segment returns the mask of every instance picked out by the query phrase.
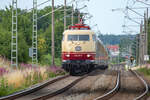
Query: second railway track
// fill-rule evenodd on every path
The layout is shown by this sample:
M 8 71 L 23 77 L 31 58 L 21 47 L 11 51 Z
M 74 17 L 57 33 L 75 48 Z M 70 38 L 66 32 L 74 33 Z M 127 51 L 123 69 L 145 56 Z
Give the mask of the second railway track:
M 123 76 L 119 77 L 121 78 L 121 83 L 119 91 L 115 94 L 117 95 L 113 95 L 112 98 L 110 95 L 109 99 L 108 98 L 106 99 L 105 98 L 106 93 L 104 96 L 104 98 L 99 99 L 101 98 L 99 98 L 95 100 L 142 100 L 146 100 L 146 97 L 148 93 L 148 85 L 144 79 L 135 71 L 130 70 L 127 72 L 123 72 L 122 70 L 122 74 L 128 73 L 127 74 L 130 76 Z
M 115 87 L 110 91 L 109 91 L 103 95 L 96 98 L 93 100 L 110 100 L 108 99 L 113 100 L 123 100 L 121 99 L 125 100 L 129 100 L 131 99 L 125 98 L 123 98 L 125 97 L 121 94 L 120 98 L 119 95 L 116 95 L 114 94 L 118 92 L 118 94 L 122 91 L 118 89 L 123 88 L 122 86 L 121 88 L 121 80 L 120 82 L 121 76 L 119 72 L 118 73 Z M 142 85 L 144 88 L 140 90 L 142 91 L 137 95 L 133 97 L 132 98 L 131 100 L 146 100 L 146 97 L 148 93 L 149 89 L 148 85 L 144 79 L 141 77 L 143 76 L 141 76 L 135 71 L 129 70 L 130 74 L 131 72 L 133 76 L 134 75 L 135 78 L 134 79 L 136 78 L 136 80 L 140 80 L 139 81 Z M 134 81 L 132 80 L 127 80 L 130 81 Z M 133 85 L 135 85 L 134 83 Z
M 145 100 L 147 95 L 149 91 L 149 88 L 147 82 L 135 71 L 129 70 L 134 74 L 135 74 L 138 79 L 143 83 L 143 85 L 145 88 L 144 92 L 135 98 L 133 99 L 136 100 Z
M 116 84 L 114 88 L 108 92 L 101 96 L 94 99 L 95 100 L 107 100 L 119 90 L 120 86 L 120 72 L 118 70 L 117 75 Z

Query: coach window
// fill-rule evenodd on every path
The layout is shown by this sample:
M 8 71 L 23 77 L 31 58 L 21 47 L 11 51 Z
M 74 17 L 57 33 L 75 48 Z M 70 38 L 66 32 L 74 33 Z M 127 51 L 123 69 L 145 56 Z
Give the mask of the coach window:
M 94 35 L 92 35 L 93 41 L 96 41 L 96 36 Z
M 89 35 L 79 35 L 79 41 L 89 41 Z
M 78 35 L 68 35 L 68 41 L 78 41 Z

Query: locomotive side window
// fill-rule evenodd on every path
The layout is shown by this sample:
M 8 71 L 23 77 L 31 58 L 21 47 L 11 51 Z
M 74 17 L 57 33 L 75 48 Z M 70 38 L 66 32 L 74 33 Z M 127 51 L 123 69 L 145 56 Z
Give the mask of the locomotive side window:
M 78 41 L 78 35 L 68 35 L 68 41 Z
M 94 35 L 92 35 L 93 41 L 96 41 L 96 36 Z
M 79 41 L 89 41 L 89 35 L 79 35 Z

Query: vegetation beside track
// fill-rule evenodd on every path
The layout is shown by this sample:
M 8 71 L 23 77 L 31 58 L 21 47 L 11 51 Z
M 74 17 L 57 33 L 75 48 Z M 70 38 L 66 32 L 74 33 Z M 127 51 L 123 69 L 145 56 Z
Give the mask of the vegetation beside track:
M 21 66 L 20 70 L 17 70 L 10 72 L 7 69 L 3 68 L 0 69 L 0 97 L 3 96 L 5 96 L 16 92 L 27 88 L 38 83 L 40 83 L 44 81 L 57 76 L 64 75 L 66 74 L 64 70 L 63 70 L 59 67 L 34 67 L 36 68 L 28 67 L 32 65 L 28 65 L 25 69 L 25 65 L 23 66 Z
M 148 77 L 150 77 L 150 68 L 149 67 L 145 67 L 144 65 L 144 67 L 137 69 L 137 71 L 143 74 Z
M 150 76 L 150 69 L 146 68 L 141 68 L 137 70 L 147 76 Z

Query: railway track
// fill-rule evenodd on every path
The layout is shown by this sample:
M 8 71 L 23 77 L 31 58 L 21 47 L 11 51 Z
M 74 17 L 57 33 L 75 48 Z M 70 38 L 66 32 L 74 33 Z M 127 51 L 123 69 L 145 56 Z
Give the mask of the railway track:
M 70 76 L 71 75 L 66 75 L 64 76 L 58 77 L 52 80 L 49 80 L 41 84 L 39 84 L 31 88 L 18 92 L 15 93 L 7 96 L 1 97 L 0 100 L 13 100 L 23 96 L 26 95 L 30 94 L 43 88 L 56 82 L 66 78 Z
M 130 70 L 143 84 L 145 88 L 145 90 L 141 95 L 137 96 L 134 100 L 143 100 L 141 99 L 145 100 L 146 97 L 149 91 L 149 89 L 148 85 L 144 79 L 135 71 Z
M 43 100 L 51 98 L 62 93 L 66 91 L 72 87 L 83 79 L 87 77 L 89 75 L 85 75 L 81 77 L 75 77 L 68 75 L 64 76 L 63 76 L 50 81 L 48 81 L 40 85 L 38 85 L 33 88 L 19 92 L 12 95 L 7 96 L 0 98 L 0 100 Z
M 101 96 L 94 99 L 95 100 L 107 100 L 119 90 L 120 86 L 120 72 L 118 71 L 117 75 L 116 84 L 114 88 L 110 91 Z
M 66 85 L 62 88 L 58 89 L 57 91 L 51 92 L 47 91 L 49 92 L 42 94 L 44 93 L 39 93 L 43 95 L 38 96 L 40 95 L 35 95 L 37 91 L 39 91 L 44 88 L 47 88 L 48 85 L 52 86 L 51 85 L 55 86 L 54 85 L 58 82 L 59 84 L 63 83 L 59 81 L 63 80 L 68 81 L 67 78 L 71 77 L 70 75 L 66 75 L 61 77 L 56 78 L 52 80 L 47 81 L 42 84 L 37 85 L 29 89 L 24 90 L 13 94 L 11 95 L 5 96 L 0 98 L 0 100 L 30 100 L 28 99 L 33 100 L 39 100 L 48 99 L 53 97 L 57 95 L 66 91 L 75 85 L 83 79 L 87 77 L 90 73 L 91 74 L 90 72 L 88 75 L 85 75 L 81 77 L 77 77 L 79 78 L 75 77 L 76 78 L 78 79 L 73 79 L 75 80 Z M 32 96 L 36 96 L 37 97 L 32 97 Z M 26 97 L 30 97 L 31 98 L 26 98 Z M 59 87 L 59 85 L 56 86 Z M 53 87 L 51 88 L 55 89 Z M 38 92 L 37 94 L 39 94 Z
M 115 94 L 119 92 L 119 90 L 121 87 L 120 80 L 121 82 L 120 78 L 121 79 L 120 73 L 118 72 L 116 83 L 115 87 L 110 91 L 101 96 L 94 99 L 95 100 L 110 100 L 108 99 L 115 100 L 110 98 L 112 97 L 115 97 Z M 143 93 L 142 93 L 138 96 L 133 99 L 134 100 L 147 100 L 145 99 L 148 93 L 149 89 L 148 85 L 144 79 L 135 71 L 130 70 L 131 73 L 136 76 L 137 79 L 140 80 L 140 81 L 143 85 L 145 89 Z
M 84 75 L 84 76 L 77 79 L 72 82 L 64 87 L 54 92 L 45 94 L 36 98 L 32 99 L 33 100 L 44 100 L 49 99 L 64 92 L 71 88 L 79 82 L 88 76 L 89 75 Z

